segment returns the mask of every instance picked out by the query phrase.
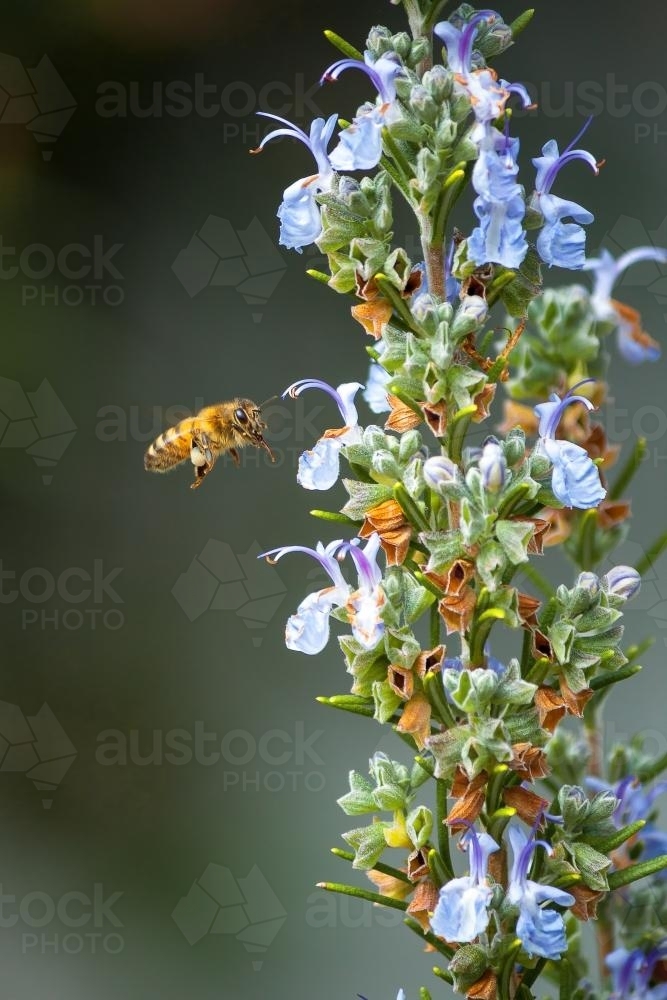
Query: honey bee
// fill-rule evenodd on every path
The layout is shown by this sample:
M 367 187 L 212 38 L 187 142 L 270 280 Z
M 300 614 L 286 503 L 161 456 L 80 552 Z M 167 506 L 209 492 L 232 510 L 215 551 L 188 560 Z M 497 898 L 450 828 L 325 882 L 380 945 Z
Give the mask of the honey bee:
M 267 426 L 261 417 L 261 407 L 251 400 L 244 398 L 235 399 L 205 407 L 194 416 L 186 418 L 164 432 L 153 442 L 145 453 L 144 466 L 146 470 L 161 473 L 169 471 L 189 458 L 194 468 L 194 479 L 190 488 L 197 489 L 214 466 L 217 457 L 229 452 L 236 465 L 241 464 L 238 449 L 250 444 L 267 451 L 273 462 L 275 458 L 262 433 Z

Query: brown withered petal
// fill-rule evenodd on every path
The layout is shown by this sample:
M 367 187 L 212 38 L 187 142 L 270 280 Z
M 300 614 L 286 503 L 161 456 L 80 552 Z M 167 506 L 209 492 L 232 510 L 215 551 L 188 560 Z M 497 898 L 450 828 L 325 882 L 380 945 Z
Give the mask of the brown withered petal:
M 375 531 L 380 532 L 398 528 L 406 523 L 404 512 L 396 500 L 389 499 L 371 508 L 366 512 L 365 519 L 369 526 L 365 523 L 359 534 L 363 537 L 367 537 Z
M 518 612 L 522 625 L 529 628 L 533 628 L 537 626 L 537 620 L 536 615 L 541 605 L 540 601 L 530 595 L 520 592 L 518 594 Z
M 358 270 L 355 275 L 356 296 L 366 301 L 372 301 L 378 298 L 381 293 L 375 277 L 366 280 Z
M 470 790 L 476 791 L 485 786 L 488 780 L 488 776 L 487 772 L 483 770 L 470 781 L 464 768 L 460 765 L 458 765 L 455 772 L 454 777 L 450 791 L 450 797 L 459 798 L 463 796 Z
M 518 426 L 522 427 L 526 434 L 534 436 L 537 433 L 539 421 L 532 407 L 509 400 L 505 400 L 503 405 L 504 417 L 503 423 L 499 426 L 499 430 L 506 434 L 513 429 Z
M 414 676 L 412 670 L 395 665 L 390 665 L 388 669 L 388 674 L 387 679 L 392 690 L 402 699 L 406 701 L 412 696 L 414 689 Z
M 381 545 L 390 565 L 400 565 L 406 558 L 412 534 L 412 527 L 406 520 L 403 510 L 395 500 L 390 499 L 370 509 L 366 513 L 364 522 L 359 532 L 359 537 L 366 538 L 375 532 L 379 533 Z
M 405 881 L 375 870 L 371 870 L 366 872 L 369 879 L 376 887 L 381 894 L 396 899 L 404 899 L 411 894 L 414 888 L 412 884 Z
M 408 702 L 404 705 L 402 713 L 397 725 L 397 729 L 402 732 L 411 734 L 420 750 L 424 747 L 426 738 L 430 735 L 431 706 L 425 694 L 419 692 L 412 696 Z
M 606 470 L 614 465 L 618 457 L 620 450 L 620 445 L 609 445 L 604 427 L 600 424 L 594 424 L 591 427 L 588 437 L 582 444 L 591 459 L 595 460 L 599 458 L 603 458 L 603 470 Z
M 468 990 L 466 994 L 467 1000 L 496 1000 L 497 994 L 497 975 L 489 968 Z
M 402 294 L 402 298 L 409 298 L 421 287 L 423 275 L 421 268 L 415 268 L 411 271 Z
M 409 905 L 407 912 L 415 916 L 419 919 L 418 914 L 422 913 L 426 915 L 434 911 L 438 901 L 439 895 L 437 888 L 430 878 L 426 878 L 416 886 L 414 895 Z
M 581 691 L 576 693 L 571 690 L 562 676 L 559 679 L 560 690 L 563 702 L 568 713 L 579 718 L 583 717 L 583 711 L 587 703 L 593 695 L 593 691 L 589 688 L 586 688 Z
M 473 422 L 478 423 L 488 418 L 490 414 L 490 405 L 493 401 L 495 395 L 496 387 L 496 383 L 487 383 L 483 388 L 473 399 L 477 408 L 476 412 L 472 417 Z
M 553 688 L 549 686 L 540 686 L 535 695 L 535 704 L 537 709 L 540 726 L 553 733 L 557 725 L 566 713 L 566 709 L 564 701 L 561 695 Z
M 532 781 L 547 775 L 550 771 L 547 761 L 546 755 L 543 750 L 526 742 L 513 745 L 513 757 L 509 765 L 510 769 L 521 776 L 527 778 Z
M 447 407 L 445 401 L 437 403 L 423 403 L 421 406 L 425 421 L 435 436 L 441 438 L 445 436 L 447 425 Z
M 553 660 L 553 650 L 549 639 L 538 627 L 532 630 L 532 652 L 535 658 L 545 658 L 549 660 Z
M 468 588 L 459 595 L 451 597 L 445 597 L 439 602 L 438 609 L 446 627 L 447 634 L 464 632 L 470 623 L 476 602 L 475 595 L 472 589 Z
M 422 849 L 416 849 L 408 856 L 407 874 L 412 882 L 416 882 L 428 874 L 429 870 L 426 852 Z
M 372 301 L 364 302 L 351 307 L 351 314 L 363 327 L 366 333 L 373 336 L 375 340 L 380 339 L 393 312 L 393 305 L 385 299 L 378 298 Z
M 474 565 L 466 560 L 458 559 L 453 562 L 446 575 L 446 595 L 456 596 L 462 593 L 474 575 Z
M 446 650 L 445 645 L 441 644 L 430 650 L 422 650 L 413 665 L 414 672 L 421 678 L 425 676 L 427 672 L 438 672 L 441 668 L 444 661 Z
M 392 430 L 400 433 L 420 426 L 423 421 L 422 417 L 410 407 L 394 396 L 389 393 L 387 397 L 391 408 L 391 412 L 385 423 L 385 429 Z
M 549 804 L 548 800 L 521 786 L 515 786 L 504 789 L 503 798 L 507 806 L 514 808 L 522 820 L 530 826 L 534 825 Z
M 544 547 L 551 547 L 562 544 L 569 537 L 571 533 L 572 512 L 564 509 L 554 510 L 556 509 L 546 508 L 541 513 L 542 517 L 548 520 L 549 526 L 544 538 L 543 543 Z
M 597 892 L 580 883 L 572 886 L 568 887 L 568 891 L 575 897 L 576 903 L 571 907 L 571 911 L 579 920 L 584 921 L 597 918 L 597 904 L 604 894 L 601 892 Z
M 545 537 L 548 533 L 550 529 L 550 523 L 548 520 L 534 518 L 525 520 L 531 520 L 534 525 L 534 529 L 533 534 L 529 540 L 527 549 L 528 553 L 537 554 L 542 554 L 545 541 Z
M 446 818 L 446 822 L 449 827 L 464 826 L 467 828 L 478 818 L 484 806 L 486 794 L 484 789 L 468 789 L 464 795 L 459 799 L 449 812 Z
M 607 529 L 623 523 L 631 516 L 631 505 L 629 501 L 603 501 L 598 508 L 598 522 L 601 527 Z
M 495 883 L 503 886 L 507 886 L 507 852 L 505 846 L 501 846 L 501 850 L 495 852 L 490 856 L 488 866 L 488 872 Z

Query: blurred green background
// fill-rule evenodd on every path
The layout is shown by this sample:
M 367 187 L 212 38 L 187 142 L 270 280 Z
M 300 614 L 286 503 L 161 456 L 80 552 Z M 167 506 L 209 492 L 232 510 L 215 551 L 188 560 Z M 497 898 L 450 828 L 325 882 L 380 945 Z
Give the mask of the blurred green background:
M 3 338 L 0 392 L 2 547 L 0 613 L 5 650 L 0 699 L 1 803 L 0 1000 L 174 998 L 393 999 L 400 985 L 414 998 L 421 983 L 440 991 L 419 943 L 395 916 L 322 894 L 314 883 L 350 874 L 329 852 L 350 823 L 335 804 L 352 766 L 363 770 L 370 753 L 395 746 L 378 725 L 319 706 L 314 697 L 348 689 L 335 641 L 318 659 L 288 652 L 283 645 L 283 620 L 320 580 L 315 564 L 294 556 L 274 570 L 254 558 L 260 548 L 334 537 L 306 513 L 314 505 L 332 507 L 341 494 L 312 498 L 295 484 L 296 455 L 338 417 L 322 396 L 266 409 L 278 461 L 272 467 L 261 453 L 245 455 L 241 471 L 223 462 L 198 493 L 189 492 L 189 470 L 161 478 L 142 471 L 144 447 L 179 414 L 240 393 L 261 401 L 300 377 L 363 381 L 366 373 L 365 335 L 349 316 L 349 302 L 303 276 L 321 258 L 278 250 L 275 212 L 286 184 L 312 171 L 307 152 L 291 143 L 273 144 L 259 159 L 247 156 L 264 130 L 254 112 L 272 109 L 304 125 L 319 111 L 349 116 L 369 91 L 362 75 L 349 73 L 336 87 L 312 87 L 335 54 L 320 32 L 330 26 L 359 46 L 373 22 L 403 28 L 401 11 L 381 0 L 340 4 L 131 0 L 5 3 L 0 74 L 0 298 Z M 542 111 L 518 117 L 526 185 L 532 176 L 528 160 L 550 136 L 566 146 L 589 112 L 596 116 L 584 144 L 607 163 L 597 180 L 577 164 L 559 178 L 559 192 L 595 211 L 588 249 L 667 242 L 665 12 L 654 5 L 568 3 L 539 3 L 531 30 L 497 64 L 505 78 L 530 82 Z M 618 561 L 632 562 L 664 527 L 667 443 L 664 363 L 631 370 L 614 356 L 607 423 L 613 443 L 648 435 L 650 453 L 636 481 L 629 541 Z M 662 563 L 627 613 L 629 639 L 658 634 L 641 677 L 609 702 L 605 726 L 607 744 L 641 729 L 653 753 L 667 750 L 664 716 L 667 566 Z M 664 340 L 667 284 L 651 266 L 631 272 L 618 296 L 642 310 L 647 330 Z M 396 234 L 415 253 L 414 233 L 399 213 Z M 572 572 L 551 552 L 548 571 L 569 581 Z M 523 7 L 510 0 L 500 10 L 509 22 Z

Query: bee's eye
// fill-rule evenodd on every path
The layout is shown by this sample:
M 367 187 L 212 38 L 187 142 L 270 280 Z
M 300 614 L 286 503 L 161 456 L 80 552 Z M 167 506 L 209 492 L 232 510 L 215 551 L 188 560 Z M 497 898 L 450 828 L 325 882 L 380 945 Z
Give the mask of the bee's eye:
M 248 417 L 245 411 L 241 408 L 237 408 L 235 411 L 235 419 L 241 423 L 245 423 L 248 421 Z

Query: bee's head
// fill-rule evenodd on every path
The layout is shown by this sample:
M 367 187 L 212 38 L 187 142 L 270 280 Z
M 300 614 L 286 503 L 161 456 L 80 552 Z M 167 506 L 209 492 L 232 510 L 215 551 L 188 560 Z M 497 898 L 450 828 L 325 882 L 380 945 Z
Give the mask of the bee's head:
M 242 438 L 256 446 L 264 448 L 271 456 L 273 461 L 273 455 L 263 436 L 263 432 L 267 426 L 261 415 L 261 407 L 250 399 L 239 398 L 234 401 L 235 406 L 232 417 L 234 430 Z

